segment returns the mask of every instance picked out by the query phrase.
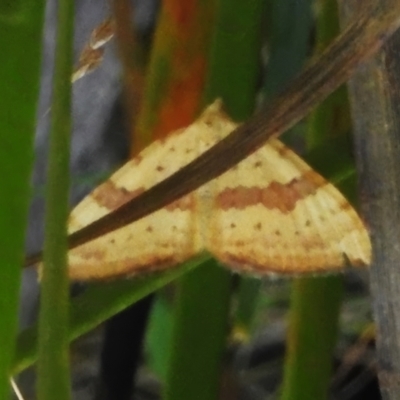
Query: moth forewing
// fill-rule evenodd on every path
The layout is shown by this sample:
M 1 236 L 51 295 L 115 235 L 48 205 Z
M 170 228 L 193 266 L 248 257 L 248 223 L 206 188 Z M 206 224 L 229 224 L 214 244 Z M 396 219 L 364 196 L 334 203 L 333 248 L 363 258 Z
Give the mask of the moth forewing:
M 239 271 L 261 274 L 275 273 L 293 274 L 339 270 L 345 266 L 345 254 L 353 265 L 368 265 L 371 257 L 371 246 L 368 234 L 357 213 L 337 189 L 309 167 L 302 159 L 276 139 L 272 139 L 232 169 L 188 195 L 144 218 L 69 251 L 70 278 L 81 280 L 100 279 L 135 275 L 169 268 L 192 257 L 203 250 L 207 250 L 225 264 Z M 237 125 L 221 111 L 221 103 L 217 100 L 205 110 L 198 120 L 186 128 L 173 132 L 166 139 L 154 142 L 85 198 L 71 213 L 69 229 L 71 233 L 102 217 L 180 169 L 230 133 Z

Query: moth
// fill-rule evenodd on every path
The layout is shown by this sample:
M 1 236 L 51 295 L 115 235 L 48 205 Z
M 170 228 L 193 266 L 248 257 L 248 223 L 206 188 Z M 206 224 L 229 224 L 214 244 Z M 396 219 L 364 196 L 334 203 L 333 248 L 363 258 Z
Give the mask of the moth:
M 233 168 L 189 194 L 150 215 L 73 249 L 69 253 L 69 274 L 73 280 L 94 280 L 137 275 L 145 272 L 160 271 L 185 261 L 205 250 L 209 252 L 223 264 L 237 271 L 260 275 L 272 273 L 285 275 L 292 274 L 327 272 L 343 269 L 349 263 L 356 267 L 370 264 L 371 244 L 366 228 L 354 209 L 339 191 L 304 162 L 300 157 L 278 140 L 272 139 Z M 186 128 L 175 131 L 165 139 L 154 142 L 126 164 L 84 199 L 72 212 L 69 219 L 69 233 L 73 233 L 112 211 L 183 167 L 230 133 L 238 125 L 222 112 L 220 101 L 216 101 L 205 110 L 198 120 Z

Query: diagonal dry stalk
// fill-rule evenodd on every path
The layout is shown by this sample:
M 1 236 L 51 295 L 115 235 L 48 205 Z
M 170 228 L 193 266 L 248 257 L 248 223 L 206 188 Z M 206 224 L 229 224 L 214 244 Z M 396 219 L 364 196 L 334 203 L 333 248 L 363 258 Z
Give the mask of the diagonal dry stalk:
M 356 68 L 364 61 L 373 56 L 400 26 L 400 2 L 396 1 L 384 8 L 377 6 L 378 0 L 371 0 L 329 47 L 319 57 L 309 64 L 287 89 L 266 107 L 262 109 L 223 140 L 182 169 L 116 210 L 79 231 L 69 236 L 69 247 L 73 248 L 141 218 L 149 214 L 196 189 L 203 184 L 225 172 L 254 151 L 271 137 L 275 137 L 287 130 L 304 117 L 319 103 L 349 78 Z M 42 255 L 38 253 L 27 258 L 26 265 L 30 265 L 40 261 Z

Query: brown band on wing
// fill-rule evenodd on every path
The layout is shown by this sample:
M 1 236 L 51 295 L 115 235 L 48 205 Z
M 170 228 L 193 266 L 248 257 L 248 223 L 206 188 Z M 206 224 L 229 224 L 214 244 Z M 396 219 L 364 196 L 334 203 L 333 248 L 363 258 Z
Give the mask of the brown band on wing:
M 91 196 L 96 203 L 110 210 L 115 210 L 128 201 L 136 197 L 145 191 L 145 188 L 140 188 L 130 191 L 122 187 L 118 187 L 109 179 L 96 189 L 91 195 Z
M 249 187 L 239 186 L 235 188 L 228 188 L 219 193 L 216 197 L 216 206 L 221 209 L 226 210 L 232 208 L 239 209 L 243 209 L 249 206 L 260 204 L 264 205 L 267 209 L 277 209 L 283 213 L 290 213 L 295 207 L 297 202 L 316 192 L 320 188 L 327 183 L 322 177 L 310 169 L 300 177 L 294 179 L 286 184 L 275 182 L 270 183 L 267 187 Z

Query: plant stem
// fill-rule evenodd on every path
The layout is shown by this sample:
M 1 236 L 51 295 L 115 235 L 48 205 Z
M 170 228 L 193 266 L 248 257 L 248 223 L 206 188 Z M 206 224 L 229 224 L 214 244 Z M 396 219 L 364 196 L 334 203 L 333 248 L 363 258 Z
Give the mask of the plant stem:
M 58 6 L 58 23 L 54 78 L 53 83 L 52 118 L 50 137 L 50 147 L 46 204 L 45 227 L 44 261 L 42 275 L 41 305 L 39 317 L 39 357 L 37 391 L 39 400 L 61 399 L 69 400 L 71 396 L 68 348 L 69 306 L 69 282 L 67 268 L 67 223 L 69 208 L 69 171 L 71 120 L 71 81 L 73 55 L 72 51 L 74 10 L 74 2 L 67 0 L 60 0 Z
M 229 318 L 232 281 L 232 274 L 218 266 L 215 261 L 211 260 L 206 265 L 187 275 L 181 280 L 173 338 L 174 344 L 165 392 L 165 400 L 191 399 L 212 400 L 217 399 L 221 388 L 221 378 Z M 239 119 L 246 118 L 252 111 L 254 106 L 258 67 L 258 56 L 260 48 L 260 29 L 263 0 L 244 2 L 240 0 L 220 0 L 217 4 L 214 36 L 209 65 L 208 79 L 204 95 L 204 102 L 209 103 L 217 97 L 221 97 L 232 117 Z
M 0 105 L 0 140 L 1 146 L 0 169 L 0 185 L 1 189 L 0 204 L 0 233 L 1 241 L 0 258 L 1 262 L 0 275 L 0 399 L 8 399 L 10 390 L 10 369 L 14 354 L 17 330 L 21 272 L 24 254 L 25 235 L 30 197 L 30 179 L 33 162 L 33 142 L 35 130 L 37 104 L 39 91 L 42 35 L 45 1 L 39 0 L 32 4 L 32 0 L 21 0 L 17 1 L 0 1 L 0 46 L 1 52 L 0 75 L 1 88 Z
M 397 31 L 379 53 L 355 73 L 349 84 L 350 100 L 352 108 L 356 155 L 362 196 L 362 209 L 370 232 L 373 251 L 373 261 L 370 271 L 370 282 L 374 315 L 377 326 L 377 368 L 382 400 L 399 400 L 400 350 L 400 277 L 399 273 L 400 253 L 399 239 L 400 235 L 400 140 L 399 122 L 400 118 L 400 74 L 400 61 L 398 51 L 400 44 L 400 35 Z M 342 25 L 344 26 L 365 7 L 365 1 L 339 1 Z M 375 1 L 377 9 L 394 8 L 398 2 L 395 0 Z
M 322 400 L 327 398 L 332 370 L 332 357 L 337 337 L 339 316 L 343 291 L 343 276 L 335 276 L 298 278 L 293 282 L 292 295 L 292 304 L 290 313 L 286 360 L 282 394 L 281 398 L 285 400 L 308 399 L 313 398 Z M 310 149 L 323 144 L 329 138 L 348 135 L 350 124 L 346 89 L 342 88 L 329 96 L 312 114 L 307 126 L 306 145 Z M 338 23 L 336 0 L 324 0 L 319 2 L 320 10 L 317 21 L 316 48 L 319 53 L 333 39 L 339 30 Z M 320 160 L 327 164 L 331 163 L 325 154 L 325 160 Z M 342 145 L 348 146 L 345 140 Z

